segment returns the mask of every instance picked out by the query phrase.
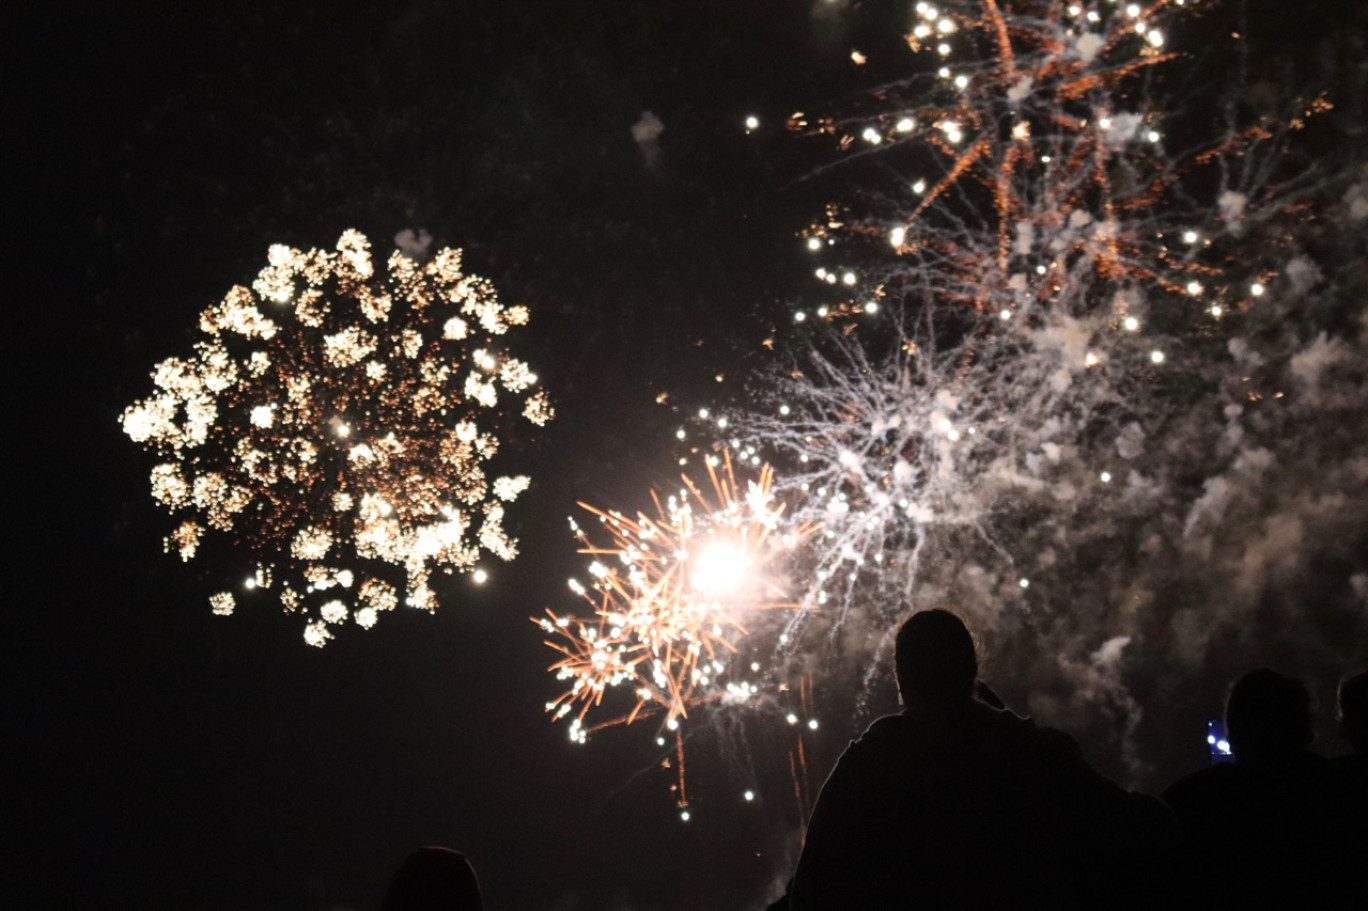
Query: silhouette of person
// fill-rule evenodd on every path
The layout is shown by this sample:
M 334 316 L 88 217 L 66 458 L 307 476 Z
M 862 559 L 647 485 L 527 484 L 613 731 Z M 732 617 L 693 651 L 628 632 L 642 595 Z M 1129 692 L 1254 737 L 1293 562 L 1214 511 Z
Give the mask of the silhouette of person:
M 895 649 L 896 678 L 904 707 L 900 714 L 879 719 L 844 752 L 824 786 L 812 814 L 794 880 L 791 905 L 794 911 L 821 909 L 1135 907 L 1152 897 L 1146 878 L 1133 875 L 1131 867 L 1150 859 L 1156 844 L 1172 834 L 1169 814 L 1156 799 L 1130 794 L 1088 766 L 1073 739 L 985 702 L 996 698 L 984 687 L 975 699 L 979 663 L 973 638 L 958 616 L 942 609 L 914 612 L 897 630 Z
M 442 847 L 421 847 L 407 857 L 391 879 L 382 906 L 382 911 L 482 911 L 482 901 L 477 878 L 471 865 L 461 852 Z
M 1235 761 L 1200 770 L 1174 783 L 1162 796 L 1176 814 L 1184 837 L 1180 875 L 1185 904 L 1195 908 L 1330 907 L 1341 894 L 1343 839 L 1336 830 L 1343 792 L 1336 784 L 1329 762 L 1308 749 L 1314 738 L 1310 695 L 1302 683 L 1266 667 L 1243 674 L 1231 687 L 1225 709 L 1227 735 Z
M 1337 691 L 1337 714 L 1341 736 L 1349 745 L 1351 752 L 1348 756 L 1338 757 L 1335 761 L 1342 769 L 1351 774 L 1368 788 L 1368 765 L 1368 670 L 1345 676 L 1340 682 Z
M 1333 758 L 1332 764 L 1346 793 L 1346 803 L 1341 812 L 1340 817 L 1346 821 L 1346 833 L 1352 840 L 1348 850 L 1358 852 L 1360 857 L 1368 855 L 1368 672 L 1361 671 L 1344 677 L 1340 682 L 1337 692 L 1337 713 L 1341 735 L 1351 748 L 1350 754 Z

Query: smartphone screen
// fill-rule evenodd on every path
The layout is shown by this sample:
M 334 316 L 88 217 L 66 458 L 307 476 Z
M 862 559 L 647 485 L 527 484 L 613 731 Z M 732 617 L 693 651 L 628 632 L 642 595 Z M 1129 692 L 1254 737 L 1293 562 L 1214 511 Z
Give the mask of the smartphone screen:
M 1226 763 L 1234 760 L 1227 737 L 1224 720 L 1218 720 L 1207 721 L 1207 742 L 1209 750 L 1210 764 Z

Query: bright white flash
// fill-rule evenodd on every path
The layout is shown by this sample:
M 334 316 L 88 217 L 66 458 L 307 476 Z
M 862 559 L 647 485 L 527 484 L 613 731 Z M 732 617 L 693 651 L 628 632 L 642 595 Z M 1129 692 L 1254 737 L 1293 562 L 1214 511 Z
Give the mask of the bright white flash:
M 691 581 L 694 588 L 703 594 L 716 595 L 734 592 L 741 586 L 752 562 L 741 549 L 727 542 L 715 541 L 706 547 L 695 561 L 695 566 Z

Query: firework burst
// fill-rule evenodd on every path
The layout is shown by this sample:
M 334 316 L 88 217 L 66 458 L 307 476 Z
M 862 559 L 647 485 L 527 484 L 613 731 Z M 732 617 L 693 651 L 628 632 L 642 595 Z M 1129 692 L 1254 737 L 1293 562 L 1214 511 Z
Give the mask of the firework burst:
M 156 392 L 126 409 L 120 420 L 127 435 L 159 458 L 151 474 L 153 498 L 178 519 L 165 547 L 190 561 L 207 533 L 228 537 L 254 561 L 245 587 L 274 589 L 284 608 L 305 618 L 305 641 L 322 646 L 349 617 L 364 628 L 401 603 L 431 611 L 438 603 L 429 581 L 434 570 L 472 572 L 482 552 L 512 560 L 517 545 L 503 530 L 505 507 L 530 485 L 527 476 L 490 477 L 486 467 L 500 447 L 495 434 L 514 413 L 539 426 L 552 417 L 552 408 L 529 366 L 506 351 L 505 335 L 528 321 L 526 308 L 501 305 L 490 282 L 462 271 L 461 252 L 447 248 L 423 265 L 396 252 L 377 276 L 366 237 L 348 230 L 332 252 L 271 246 L 267 264 L 250 288 L 238 286 L 200 315 L 193 356 L 164 360 L 152 373 Z M 215 613 L 232 613 L 237 599 L 230 590 L 210 597 Z
M 714 445 L 776 465 L 775 493 L 788 521 L 822 526 L 794 556 L 800 597 L 827 610 L 797 612 L 786 629 L 794 655 L 871 668 L 898 613 L 911 604 L 953 603 L 991 635 L 1003 666 L 1019 659 L 1021 675 L 1077 695 L 1069 709 L 1130 732 L 1141 713 L 1122 677 L 1122 658 L 1164 668 L 1174 648 L 1191 655 L 1219 629 L 1249 626 L 1185 595 L 1224 577 L 1226 591 L 1251 591 L 1248 577 L 1284 584 L 1251 562 L 1210 563 L 1208 536 L 1240 536 L 1207 524 L 1275 449 L 1288 464 L 1306 461 L 1269 428 L 1334 401 L 1347 375 L 1316 371 L 1317 390 L 1297 376 L 1297 364 L 1361 351 L 1362 336 L 1289 303 L 1310 297 L 1322 274 L 1297 247 L 1324 241 L 1318 221 L 1362 218 L 1336 200 L 1349 182 L 1307 170 L 1292 150 L 1307 117 L 1330 107 L 1321 97 L 1289 97 L 1260 111 L 1233 103 L 1198 126 L 1151 100 L 1171 28 L 1196 3 L 919 2 L 909 42 L 920 73 L 851 103 L 849 115 L 794 118 L 793 128 L 833 135 L 850 157 L 879 156 L 861 209 L 832 206 L 804 234 L 824 302 L 794 311 L 804 336 L 734 409 L 712 408 Z M 1362 441 L 1348 441 L 1338 453 L 1315 446 L 1324 476 L 1339 475 Z M 1165 610 L 1188 615 L 1179 644 L 1170 638 Z M 1306 519 L 1299 503 L 1271 524 L 1300 528 Z M 1165 133 L 1176 133 L 1207 132 L 1176 151 Z M 1362 312 L 1352 293 L 1336 290 L 1347 311 Z
M 681 489 L 663 501 L 653 492 L 655 514 L 634 517 L 581 504 L 596 517 L 608 539 L 606 544 L 571 521 L 582 552 L 592 557 L 589 588 L 572 579 L 571 588 L 593 607 L 591 620 L 548 613 L 538 622 L 551 639 L 546 643 L 564 656 L 550 668 L 570 687 L 546 707 L 558 719 L 570 716 L 570 739 L 583 743 L 590 731 L 650 714 L 663 714 L 662 726 L 674 732 L 693 706 L 719 701 L 746 702 L 760 691 L 751 678 L 760 666 L 740 660 L 748 612 L 783 607 L 783 582 L 776 572 L 779 559 L 806 530 L 801 528 L 776 534 L 783 510 L 772 501 L 770 467 L 761 466 L 757 478 L 742 485 L 737 482 L 729 458 L 708 461 L 708 487 L 703 489 L 686 476 Z M 616 688 L 631 689 L 630 708 L 615 714 L 604 698 Z M 591 710 L 611 716 L 585 726 Z

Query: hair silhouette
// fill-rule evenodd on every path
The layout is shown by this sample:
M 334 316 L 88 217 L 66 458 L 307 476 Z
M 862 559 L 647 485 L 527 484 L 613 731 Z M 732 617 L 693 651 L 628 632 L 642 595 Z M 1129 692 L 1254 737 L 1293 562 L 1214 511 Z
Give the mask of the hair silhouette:
M 473 869 L 463 853 L 443 847 L 422 847 L 410 854 L 395 873 L 389 885 L 381 911 L 482 911 L 482 901 L 478 883 Z
M 916 612 L 906 618 L 898 628 L 895 643 L 895 666 L 899 691 L 907 705 L 916 702 L 942 704 L 968 700 L 972 695 L 978 672 L 978 660 L 974 639 L 962 620 L 952 612 L 940 608 Z

